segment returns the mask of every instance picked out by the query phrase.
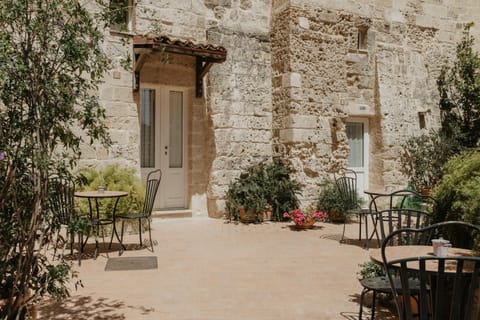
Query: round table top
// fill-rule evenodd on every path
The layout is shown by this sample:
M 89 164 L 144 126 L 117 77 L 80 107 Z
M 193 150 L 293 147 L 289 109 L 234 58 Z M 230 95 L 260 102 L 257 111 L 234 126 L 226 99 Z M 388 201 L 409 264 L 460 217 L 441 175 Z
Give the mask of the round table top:
M 407 245 L 403 246 L 391 246 L 386 248 L 386 255 L 390 261 L 400 259 L 412 257 L 433 256 L 433 246 L 422 246 Z M 480 252 L 472 251 L 473 250 L 451 247 L 448 250 L 448 256 L 480 256 Z M 381 249 L 370 249 L 370 258 L 374 263 L 383 264 Z M 438 265 L 437 260 L 430 260 L 426 262 L 426 270 L 436 272 L 438 269 Z M 408 263 L 408 268 L 414 270 L 419 270 L 418 262 L 413 261 Z M 455 272 L 456 263 L 450 265 L 447 261 L 446 267 L 446 271 Z
M 129 193 L 125 191 L 116 191 L 106 190 L 102 192 L 96 191 L 81 191 L 75 192 L 74 196 L 76 197 L 83 198 L 107 198 L 124 197 L 128 195 Z
M 388 190 L 387 192 L 386 188 L 370 188 L 372 189 L 368 189 L 364 190 L 364 193 L 373 196 L 389 196 L 393 193 L 398 191 L 400 190 Z M 397 196 L 409 195 L 412 193 L 404 192 L 406 193 L 401 192 L 394 194 Z

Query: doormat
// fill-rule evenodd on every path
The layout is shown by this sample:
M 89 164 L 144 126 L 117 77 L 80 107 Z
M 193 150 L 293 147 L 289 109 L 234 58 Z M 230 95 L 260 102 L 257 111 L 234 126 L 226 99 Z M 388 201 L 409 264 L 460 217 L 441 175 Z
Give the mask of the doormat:
M 138 270 L 158 269 L 157 257 L 125 257 L 109 258 L 105 267 L 105 271 L 117 271 Z

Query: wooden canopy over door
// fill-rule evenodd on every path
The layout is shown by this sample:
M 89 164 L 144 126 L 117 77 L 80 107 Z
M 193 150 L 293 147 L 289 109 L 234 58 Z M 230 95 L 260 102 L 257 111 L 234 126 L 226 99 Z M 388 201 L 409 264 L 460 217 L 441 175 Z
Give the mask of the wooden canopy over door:
M 225 61 L 227 52 L 225 48 L 209 44 L 197 43 L 187 40 L 174 39 L 164 36 L 157 38 L 149 38 L 136 36 L 133 40 L 134 45 L 135 67 L 135 81 L 134 88 L 138 90 L 139 82 L 139 73 L 149 54 L 153 51 L 159 51 L 192 56 L 196 57 L 196 97 L 203 97 L 203 78 L 209 70 L 213 63 L 221 63 Z

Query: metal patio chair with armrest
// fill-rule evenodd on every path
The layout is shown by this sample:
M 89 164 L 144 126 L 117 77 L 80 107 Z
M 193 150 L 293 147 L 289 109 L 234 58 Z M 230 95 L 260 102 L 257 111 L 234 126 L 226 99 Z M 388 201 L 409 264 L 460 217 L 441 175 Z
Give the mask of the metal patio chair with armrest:
M 386 268 L 398 315 L 400 320 L 420 319 L 453 320 L 480 319 L 480 310 L 477 297 L 480 289 L 479 277 L 480 273 L 480 253 L 474 250 L 480 238 L 480 228 L 474 225 L 457 221 L 448 221 L 431 225 L 424 228 L 416 229 L 407 228 L 398 230 L 389 235 L 383 242 L 381 247 L 382 259 Z M 441 236 L 448 237 L 453 246 L 446 257 L 432 255 L 431 240 Z M 412 239 L 416 239 L 423 243 L 424 247 L 412 246 Z M 402 246 L 410 246 L 400 252 L 391 247 L 393 243 L 398 250 Z M 416 279 L 416 283 L 413 287 L 407 280 Z
M 75 222 L 78 217 L 75 210 L 74 200 L 75 186 L 74 182 L 69 178 L 53 177 L 49 179 L 49 184 L 48 188 L 49 192 L 49 208 L 53 214 L 54 220 L 54 224 L 57 224 L 59 229 L 58 231 L 54 249 L 54 258 L 56 254 L 58 243 L 61 239 L 60 233 L 62 225 L 66 230 L 66 239 L 62 239 L 64 243 L 62 251 L 62 257 L 63 257 L 67 240 L 69 238 L 70 248 L 70 254 L 73 255 L 73 248 L 75 233 L 76 230 L 72 224 Z M 81 263 L 82 241 L 82 236 L 81 232 L 78 232 L 78 258 L 79 264 Z
M 124 226 L 125 220 L 138 220 L 139 228 L 139 237 L 141 247 L 142 245 L 142 219 L 147 220 L 148 224 L 149 238 L 151 246 L 152 252 L 154 251 L 152 239 L 151 234 L 151 225 L 150 221 L 157 192 L 161 181 L 162 173 L 160 169 L 149 172 L 147 177 L 145 189 L 145 197 L 142 211 L 137 213 L 124 213 L 115 215 L 115 219 L 121 219 L 122 221 L 120 241 L 120 249 L 119 254 L 120 256 L 125 248 L 123 244 Z
M 395 231 L 404 227 L 417 228 L 425 226 L 430 224 L 431 218 L 430 214 L 426 212 L 409 209 L 387 209 L 376 213 L 377 228 L 381 230 L 377 233 L 382 240 Z M 363 287 L 360 298 L 360 304 L 359 319 L 362 319 L 363 305 L 366 293 L 372 292 L 372 320 L 374 319 L 376 298 L 378 293 L 391 294 L 391 287 L 387 276 L 380 276 L 371 278 L 361 279 L 360 283 Z M 420 238 L 412 238 L 408 241 L 413 244 L 423 244 L 428 240 Z M 410 280 L 410 285 L 415 288 L 416 281 Z M 394 280 L 398 282 L 400 280 L 396 278 Z
M 359 225 L 359 240 L 361 240 L 362 226 L 362 220 L 364 220 L 365 225 L 368 223 L 369 209 L 362 208 L 359 204 L 359 197 L 357 193 L 357 183 L 356 174 L 353 176 L 341 176 L 335 180 L 340 196 L 344 204 L 346 211 L 347 216 L 345 220 L 342 233 L 342 237 L 340 242 L 344 242 L 345 227 L 349 216 L 354 215 L 357 217 Z M 368 233 L 367 232 L 366 236 L 368 240 Z M 366 231 L 368 232 L 368 228 Z
M 378 232 L 376 217 L 377 217 L 377 212 L 390 209 L 399 209 L 403 208 L 412 210 L 412 212 L 416 211 L 421 212 L 433 211 L 435 207 L 436 203 L 435 199 L 430 196 L 426 196 L 413 190 L 403 189 L 388 193 L 371 196 L 371 200 L 369 206 L 370 213 L 373 223 L 374 229 L 367 241 L 367 245 L 368 247 L 368 242 L 375 234 L 377 237 L 377 241 L 379 248 L 381 244 Z M 366 227 L 366 233 L 368 233 L 368 224 Z

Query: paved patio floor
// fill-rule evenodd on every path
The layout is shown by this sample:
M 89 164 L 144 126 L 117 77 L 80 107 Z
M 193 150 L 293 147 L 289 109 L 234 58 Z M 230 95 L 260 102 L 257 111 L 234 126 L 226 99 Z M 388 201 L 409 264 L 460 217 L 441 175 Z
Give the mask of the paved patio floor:
M 236 224 L 210 218 L 177 218 L 173 219 L 155 219 L 152 226 L 155 249 L 153 253 L 145 248 L 133 248 L 138 241 L 138 235 L 132 235 L 127 238 L 131 250 L 125 251 L 122 257 L 157 257 L 159 267 L 150 270 L 104 271 L 108 258 L 118 257 L 117 246 L 102 251 L 96 261 L 91 257 L 84 257 L 80 267 L 74 262 L 84 287 L 77 290 L 73 289 L 71 297 L 60 303 L 49 301 L 39 305 L 40 319 L 136 319 L 185 320 L 221 320 L 251 319 L 255 320 L 334 319 L 358 319 L 360 286 L 357 278 L 358 264 L 369 260 L 368 252 L 353 240 L 348 244 L 340 244 L 339 240 L 343 225 L 317 223 L 313 229 L 297 231 L 291 228 L 291 223 L 266 223 L 255 225 Z M 385 307 L 376 312 L 376 319 L 395 319 Z M 346 235 L 354 239 L 357 234 L 357 224 L 349 224 Z M 365 319 L 370 317 L 370 309 L 366 308 Z

